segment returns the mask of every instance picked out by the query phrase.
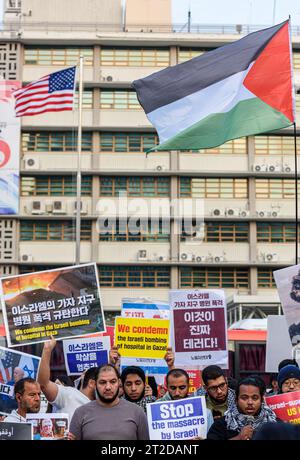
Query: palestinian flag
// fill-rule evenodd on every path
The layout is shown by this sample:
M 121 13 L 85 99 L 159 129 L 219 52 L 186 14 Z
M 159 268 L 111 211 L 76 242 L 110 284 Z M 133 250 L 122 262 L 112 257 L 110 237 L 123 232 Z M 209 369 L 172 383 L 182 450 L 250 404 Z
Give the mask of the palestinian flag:
M 287 127 L 294 123 L 295 117 L 292 71 L 292 55 L 290 37 L 289 20 L 278 25 L 252 33 L 233 43 L 221 47 L 181 64 L 162 70 L 147 77 L 133 82 L 139 100 L 148 118 L 158 132 L 160 144 L 151 150 L 195 150 L 215 147 L 235 138 L 262 133 Z

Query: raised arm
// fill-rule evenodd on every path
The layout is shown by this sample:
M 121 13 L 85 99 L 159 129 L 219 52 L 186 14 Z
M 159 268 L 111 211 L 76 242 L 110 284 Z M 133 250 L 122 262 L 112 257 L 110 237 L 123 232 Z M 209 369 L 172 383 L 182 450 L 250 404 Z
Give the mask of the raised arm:
M 166 355 L 165 353 L 164 359 L 166 362 L 168 366 L 169 370 L 174 369 L 175 367 L 175 363 L 174 365 L 175 359 L 175 354 L 172 349 L 172 347 L 168 347 L 167 350 Z
M 44 346 L 41 359 L 37 380 L 40 384 L 42 390 L 46 397 L 49 402 L 53 402 L 56 398 L 58 393 L 58 385 L 50 380 L 50 364 L 51 354 L 56 345 L 56 341 L 53 337 L 52 339 L 44 343 Z
M 118 348 L 117 346 L 113 346 L 109 351 L 109 363 L 116 367 L 119 371 L 120 369 L 120 362 L 121 356 L 118 350 Z

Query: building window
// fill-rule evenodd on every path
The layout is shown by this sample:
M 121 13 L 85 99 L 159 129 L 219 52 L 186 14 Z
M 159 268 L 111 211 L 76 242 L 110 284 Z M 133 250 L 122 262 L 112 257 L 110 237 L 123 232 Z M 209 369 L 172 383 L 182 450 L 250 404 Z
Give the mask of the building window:
M 80 57 L 82 54 L 85 58 L 84 63 L 87 66 L 93 66 L 93 48 L 67 47 L 69 48 L 61 47 L 50 47 L 46 46 L 44 47 L 25 47 L 24 52 L 24 64 L 27 65 L 64 66 L 68 66 L 77 65 Z
M 27 221 L 25 220 L 20 222 L 20 241 L 75 241 L 75 233 L 76 231 L 75 222 L 69 221 L 31 221 L 33 220 Z M 91 221 L 81 220 L 81 241 L 91 241 Z
M 295 242 L 295 223 L 277 223 L 261 222 L 257 222 L 257 241 L 260 242 L 278 243 L 287 242 Z
M 275 280 L 274 280 L 273 276 L 273 272 L 274 268 L 258 268 L 257 273 L 258 284 L 258 288 L 276 288 Z
M 206 198 L 248 198 L 248 186 L 247 179 L 232 178 L 198 178 L 180 177 L 180 196 L 183 197 Z
M 21 196 L 76 196 L 76 177 L 70 176 L 44 176 L 30 177 L 26 176 L 21 178 Z M 92 196 L 92 176 L 82 176 L 81 196 Z
M 114 267 L 110 266 L 99 266 L 99 272 L 100 286 L 105 287 L 141 287 L 145 288 L 164 287 L 170 287 L 170 269 L 167 267 L 138 267 L 118 266 Z
M 120 176 L 116 176 L 112 177 L 108 176 L 102 176 L 100 179 L 100 196 L 118 196 L 120 192 L 124 192 L 129 196 L 169 196 L 170 190 L 170 183 L 169 178 L 163 177 L 140 177 L 136 176 L 132 177 Z
M 294 138 L 291 136 L 257 136 L 254 138 L 255 146 L 255 155 L 294 155 Z M 297 146 L 298 153 L 300 154 L 300 146 Z
M 178 63 L 186 62 L 186 61 L 196 57 L 204 54 L 207 50 L 203 49 L 195 48 L 179 48 L 178 53 Z
M 158 136 L 153 133 L 128 133 L 100 132 L 100 152 L 139 152 L 143 153 L 149 150 L 153 147 L 158 144 Z
M 281 199 L 286 198 L 293 199 L 295 196 L 295 181 L 292 179 L 256 179 L 256 198 L 261 199 L 270 199 L 268 198 L 277 199 Z
M 203 242 L 248 242 L 248 236 L 249 228 L 248 223 L 220 222 L 205 222 L 205 229 Z
M 19 273 L 22 274 L 26 274 L 41 271 L 46 271 L 58 268 L 57 266 L 51 265 L 33 265 L 35 266 L 27 265 L 20 265 L 19 268 Z
M 99 234 L 99 241 L 122 241 L 133 242 L 131 241 L 140 242 L 164 242 L 164 241 L 168 242 L 170 238 L 170 233 L 169 224 L 161 220 L 156 220 L 134 219 L 126 223 L 118 220 L 110 225 L 108 220 L 106 228 L 101 228 L 101 232 Z
M 23 152 L 61 152 L 68 151 L 77 152 L 77 133 L 73 132 L 22 132 L 22 148 Z M 92 151 L 92 132 L 82 132 L 82 151 Z
M 143 67 L 147 67 L 151 66 L 156 67 L 166 67 L 170 65 L 170 54 L 168 49 L 137 48 L 127 48 L 115 47 L 117 48 L 102 47 L 100 53 L 100 66 L 108 66 Z
M 182 267 L 180 272 L 181 288 L 186 288 L 184 287 L 193 288 L 240 288 L 249 289 L 249 273 L 248 269 L 226 268 L 194 268 Z
M 292 53 L 293 59 L 293 65 L 294 69 L 300 69 L 300 53 L 298 52 L 294 52 Z
M 133 110 L 140 110 L 141 107 L 138 101 L 137 96 L 135 91 L 127 90 L 101 90 L 100 95 L 100 109 L 117 109 L 128 110 L 126 109 Z

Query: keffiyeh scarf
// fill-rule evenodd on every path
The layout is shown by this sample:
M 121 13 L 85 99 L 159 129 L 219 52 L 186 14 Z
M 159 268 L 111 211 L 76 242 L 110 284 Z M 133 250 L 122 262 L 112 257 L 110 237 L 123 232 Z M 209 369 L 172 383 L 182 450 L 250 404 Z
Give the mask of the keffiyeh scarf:
M 258 428 L 261 424 L 268 422 L 276 422 L 276 415 L 263 401 L 260 412 L 257 416 L 250 417 L 246 415 L 239 412 L 237 407 L 235 403 L 226 411 L 224 415 L 228 430 L 239 431 L 245 426 L 250 424 L 251 419 L 251 424 L 254 429 Z

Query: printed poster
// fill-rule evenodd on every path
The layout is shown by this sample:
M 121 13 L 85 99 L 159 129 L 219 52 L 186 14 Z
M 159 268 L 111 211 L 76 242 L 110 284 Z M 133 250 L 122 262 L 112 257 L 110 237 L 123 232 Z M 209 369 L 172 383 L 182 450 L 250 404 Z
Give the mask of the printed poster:
M 300 424 L 300 391 L 296 391 L 277 395 L 265 397 L 266 404 L 273 410 L 278 418 L 283 421 L 295 424 Z
M 13 441 L 18 440 L 32 440 L 33 438 L 33 434 L 32 425 L 29 423 L 23 423 L 5 422 L 5 421 L 0 423 L 0 441 L 5 440 L 9 440 Z
M 106 336 L 107 337 L 100 337 L 80 338 L 72 340 L 64 340 L 63 345 L 65 364 L 68 375 L 77 375 L 92 367 L 97 367 L 108 362 L 108 357 L 110 346 L 110 337 Z
M 1 347 L 0 348 L 0 413 L 6 414 L 10 414 L 12 410 L 17 409 L 17 403 L 14 396 L 14 384 L 22 378 L 28 377 L 36 379 L 41 358 L 32 355 L 17 351 Z
M 43 342 L 49 339 L 51 335 L 56 339 L 62 339 L 83 336 L 93 333 L 106 331 L 98 278 L 97 268 L 95 263 L 67 267 L 21 275 L 5 277 L 0 279 L 1 300 L 7 339 L 9 347 Z
M 197 437 L 206 438 L 207 430 L 207 421 L 205 396 L 186 398 L 179 400 L 156 402 L 146 405 L 149 430 L 150 440 L 188 440 Z
M 267 330 L 266 353 L 266 357 L 265 372 L 276 373 L 278 372 L 278 366 L 281 361 L 288 358 L 293 359 L 293 349 L 291 343 L 290 337 L 288 332 L 287 323 L 284 315 L 268 315 L 267 320 Z
M 170 290 L 170 302 L 173 340 L 175 355 L 175 363 L 177 367 L 184 366 L 194 368 L 203 368 L 209 365 L 218 365 L 224 368 L 228 368 L 227 318 L 226 317 L 226 300 L 224 290 Z
M 150 358 L 161 359 L 164 357 L 169 341 L 169 321 L 160 319 L 142 319 L 115 317 L 115 345 L 118 346 L 121 357 Z
M 151 299 L 139 298 L 124 298 L 122 301 L 122 305 L 121 316 L 127 318 L 153 318 L 170 320 L 170 312 L 169 303 L 162 301 L 156 301 Z M 142 368 L 144 372 L 155 377 L 157 383 L 163 384 L 165 376 L 169 370 L 164 359 L 134 358 L 121 358 L 121 370 L 128 366 L 138 366 Z
M 273 274 L 276 283 L 279 296 L 287 323 L 290 339 L 293 347 L 300 342 L 300 264 L 289 267 L 274 271 Z
M 69 427 L 69 418 L 68 414 L 62 413 L 37 413 L 35 414 L 26 414 L 26 421 L 32 424 L 33 432 L 33 440 L 56 440 L 63 439 L 66 437 Z

